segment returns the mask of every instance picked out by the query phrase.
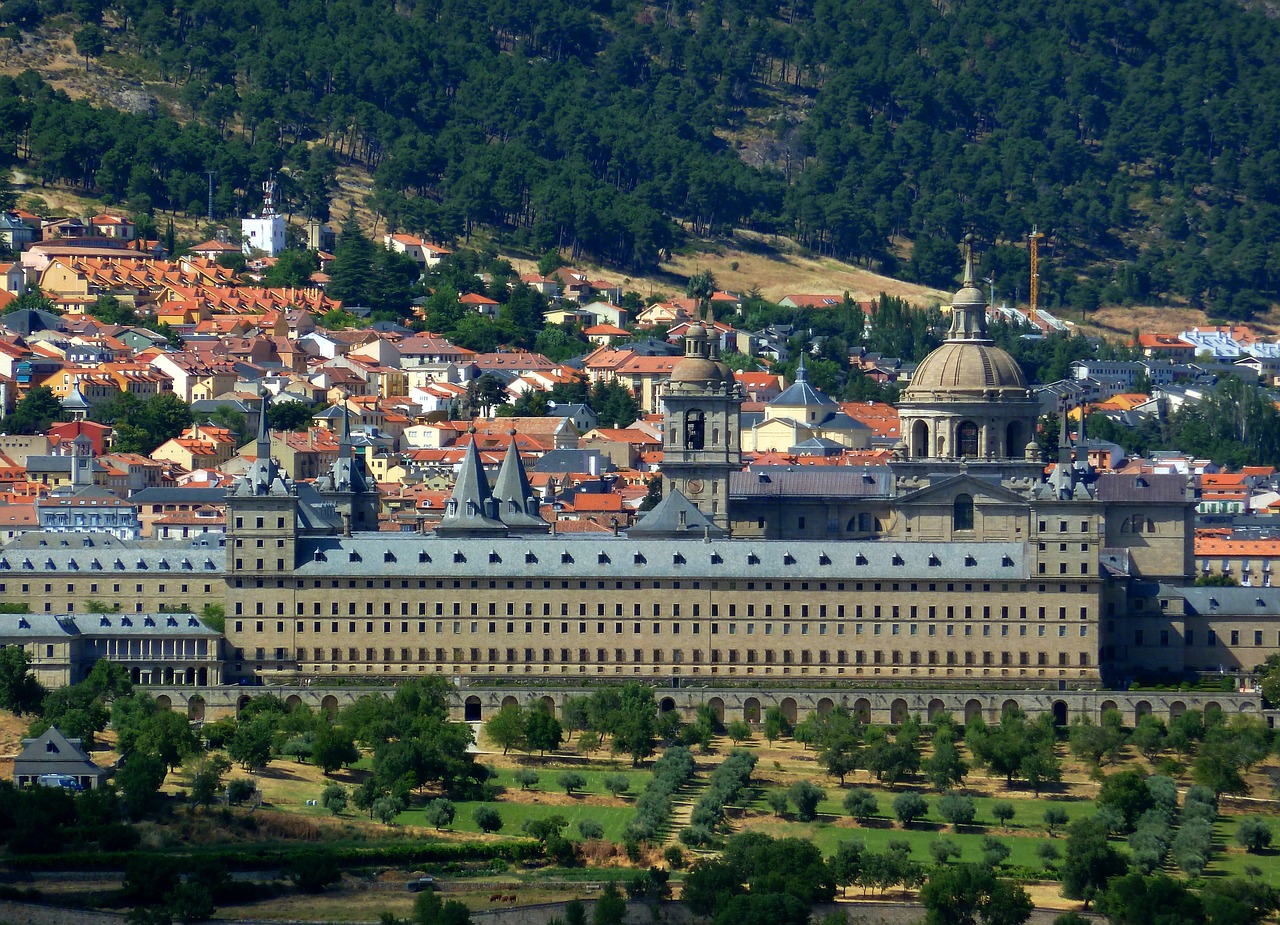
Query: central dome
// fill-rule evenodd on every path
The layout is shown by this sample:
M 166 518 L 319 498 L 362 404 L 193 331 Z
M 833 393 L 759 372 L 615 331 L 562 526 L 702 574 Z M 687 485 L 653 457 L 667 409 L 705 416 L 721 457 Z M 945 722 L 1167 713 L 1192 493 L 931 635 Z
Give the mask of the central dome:
M 913 375 L 903 397 L 907 400 L 937 400 L 951 397 L 962 400 L 981 398 L 1027 398 L 1027 382 L 1018 364 L 1006 351 L 992 345 L 967 341 L 947 341 L 926 356 Z

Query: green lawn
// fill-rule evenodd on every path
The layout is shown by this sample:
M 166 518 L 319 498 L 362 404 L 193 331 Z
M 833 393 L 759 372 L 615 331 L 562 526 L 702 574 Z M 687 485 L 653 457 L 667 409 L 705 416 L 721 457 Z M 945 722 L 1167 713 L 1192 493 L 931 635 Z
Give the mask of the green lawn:
M 499 835 L 522 836 L 521 827 L 526 820 L 546 818 L 558 814 L 568 820 L 569 825 L 564 834 L 568 837 L 578 840 L 577 822 L 581 819 L 591 819 L 603 825 L 605 840 L 621 841 L 623 830 L 633 814 L 631 807 L 603 807 L 582 803 L 564 806 L 495 802 L 468 801 L 456 803 L 456 815 L 452 829 L 459 832 L 476 833 L 480 831 L 474 820 L 475 810 L 484 804 L 498 811 L 505 823 Z M 422 808 L 414 808 L 401 814 L 396 821 L 401 824 L 425 825 Z
M 1006 834 L 991 814 L 991 806 L 997 802 L 1008 802 L 1015 808 L 1015 815 L 1009 824 L 1010 832 L 1033 830 L 1038 833 L 1047 833 L 1044 817 L 1045 810 L 1051 806 L 1065 810 L 1070 821 L 1089 816 L 1095 811 L 1093 801 L 1065 799 L 1044 796 L 1039 799 L 972 797 L 977 814 L 975 824 L 989 828 L 992 834 Z M 842 805 L 849 788 L 824 787 L 828 798 L 819 803 L 818 811 L 823 816 L 841 818 L 849 816 Z M 891 791 L 881 788 L 869 788 L 879 803 L 878 818 L 893 819 L 892 801 L 904 790 Z M 929 805 L 929 815 L 922 821 L 944 824 L 944 820 L 937 814 L 936 805 L 942 794 L 919 791 Z M 768 790 L 759 790 L 750 805 L 753 809 L 768 810 L 765 798 Z
M 619 774 L 627 777 L 631 786 L 625 795 L 633 797 L 638 795 L 644 788 L 651 776 L 651 772 L 647 770 L 630 769 L 628 762 L 620 762 L 617 769 L 588 769 L 570 765 L 540 766 L 529 768 L 537 772 L 540 778 L 536 788 L 541 791 L 561 791 L 557 781 L 559 775 L 569 770 L 581 774 L 586 781 L 586 785 L 581 792 L 600 794 L 609 794 L 603 785 L 603 778 Z M 520 790 L 520 785 L 514 781 L 514 769 L 499 769 L 496 783 L 510 790 Z

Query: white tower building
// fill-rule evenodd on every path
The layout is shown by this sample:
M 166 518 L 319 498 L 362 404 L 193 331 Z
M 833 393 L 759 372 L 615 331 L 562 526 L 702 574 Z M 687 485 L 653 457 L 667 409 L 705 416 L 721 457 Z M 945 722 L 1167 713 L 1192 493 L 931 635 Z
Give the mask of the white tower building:
M 263 184 L 264 196 L 264 208 L 259 216 L 251 216 L 242 220 L 243 250 L 247 255 L 256 253 L 272 257 L 276 256 L 286 248 L 286 224 L 284 218 L 276 213 L 274 206 L 275 180 L 271 178 Z

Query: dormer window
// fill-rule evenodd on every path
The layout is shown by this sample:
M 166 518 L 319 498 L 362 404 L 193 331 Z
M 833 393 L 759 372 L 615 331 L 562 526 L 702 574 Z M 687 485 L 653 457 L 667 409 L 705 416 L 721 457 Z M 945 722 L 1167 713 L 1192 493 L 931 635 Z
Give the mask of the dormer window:
M 500 554 L 496 550 L 492 550 L 489 552 L 488 559 L 489 563 L 501 563 L 502 560 Z
M 456 550 L 453 555 L 453 563 L 464 563 L 467 561 L 464 553 L 460 550 Z
M 393 563 L 397 560 L 394 554 L 391 550 L 384 550 L 384 557 L 383 561 L 386 563 Z
M 570 552 L 566 551 L 562 551 L 560 559 L 562 564 L 572 564 L 574 561 L 573 557 Z
M 676 551 L 673 555 L 672 561 L 674 565 L 682 565 L 686 564 L 686 560 L 682 553 Z
M 419 563 L 427 563 L 432 562 L 428 552 L 426 550 L 422 550 L 419 552 L 418 559 Z
M 610 559 L 607 553 L 602 551 L 598 553 L 597 560 L 598 564 L 610 564 Z
M 643 553 L 637 551 L 634 555 L 633 559 L 634 565 L 641 565 L 646 564 L 646 558 Z
M 928 559 L 928 565 L 931 567 L 939 567 L 943 564 L 941 560 L 935 553 L 931 553 Z
M 965 556 L 964 563 L 966 567 L 976 567 L 977 563 L 976 557 L 970 554 Z
M 536 554 L 532 551 L 527 551 L 525 555 L 525 564 L 536 564 L 538 561 Z

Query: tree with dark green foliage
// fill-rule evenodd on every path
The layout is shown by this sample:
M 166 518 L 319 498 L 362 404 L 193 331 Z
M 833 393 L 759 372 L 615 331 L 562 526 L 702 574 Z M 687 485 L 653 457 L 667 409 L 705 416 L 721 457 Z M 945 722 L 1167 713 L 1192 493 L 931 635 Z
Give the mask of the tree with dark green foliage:
M 619 705 L 613 721 L 611 748 L 614 754 L 629 754 L 636 765 L 653 754 L 657 730 L 657 706 L 653 689 L 636 682 L 628 682 L 619 692 Z
M 313 416 L 310 408 L 301 401 L 292 400 L 269 404 L 267 411 L 268 426 L 271 430 L 282 431 L 305 431 L 313 425 Z
M 478 828 L 483 832 L 491 834 L 500 831 L 504 823 L 502 817 L 496 810 L 489 806 L 481 805 L 474 811 L 473 818 Z
M 592 919 L 593 925 L 621 925 L 626 914 L 626 904 L 614 880 L 609 880 L 596 902 Z
M 159 803 L 160 789 L 166 777 L 166 768 L 162 759 L 143 753 L 134 753 L 117 772 L 115 782 L 126 810 L 133 819 L 141 819 L 150 814 Z
M 329 268 L 330 279 L 326 287 L 326 294 L 350 306 L 364 305 L 370 306 L 376 283 L 375 262 L 377 248 L 362 231 L 352 210 L 343 222 L 332 262 Z
M 348 766 L 359 760 L 360 754 L 354 743 L 352 735 L 345 728 L 322 721 L 316 729 L 312 743 L 311 759 L 322 771 L 326 775 L 332 774 L 340 768 Z
M 1199 898 L 1184 884 L 1162 874 L 1146 875 L 1135 871 L 1111 880 L 1099 904 L 1114 925 L 1200 925 L 1205 921 L 1204 910 Z
M 505 756 L 511 748 L 522 750 L 525 746 L 528 726 L 526 711 L 514 704 L 504 706 L 484 723 L 484 733 L 493 744 L 502 748 Z
M 765 739 L 771 744 L 779 738 L 792 732 L 792 727 L 781 707 L 774 705 L 766 710 L 762 729 Z
M 135 323 L 136 315 L 133 308 L 123 303 L 115 296 L 108 293 L 99 296 L 95 303 L 87 306 L 86 310 L 90 315 L 107 324 L 123 325 L 127 326 Z
M 817 806 L 826 796 L 826 792 L 808 780 L 801 780 L 793 784 L 787 792 L 790 801 L 796 808 L 796 821 L 807 822 L 812 821 L 817 818 Z
M 1086 909 L 1093 900 L 1105 891 L 1110 880 L 1124 873 L 1127 868 L 1126 859 L 1109 843 L 1107 826 L 1094 817 L 1076 822 L 1070 827 L 1061 870 L 1064 896 L 1071 899 L 1083 900 Z
M 985 925 L 1020 925 L 1030 917 L 1033 907 L 1029 896 L 1020 886 L 997 877 L 990 868 L 972 864 L 960 864 L 936 867 L 920 890 L 920 902 L 926 910 L 926 925 L 972 925 L 979 920 Z
M 162 443 L 181 434 L 193 421 L 189 405 L 170 391 L 142 399 L 126 392 L 112 398 L 95 402 L 90 407 L 89 418 L 96 422 L 112 425 L 115 451 L 148 455 Z
M 272 288 L 296 288 L 310 285 L 311 276 L 320 270 L 320 261 L 315 251 L 287 249 L 277 254 L 274 262 L 265 272 L 262 277 L 262 285 Z
M 899 794 L 893 801 L 893 810 L 895 815 L 904 826 L 908 827 L 916 821 L 925 817 L 928 812 L 928 804 L 921 795 L 912 791 Z
M 13 412 L 0 420 L 0 430 L 10 434 L 41 434 L 47 432 L 52 423 L 61 419 L 64 414 L 61 403 L 47 386 L 35 386 L 27 391 L 26 395 L 18 401 Z
M 0 649 L 0 708 L 22 715 L 38 711 L 46 694 L 45 690 L 30 670 L 31 656 L 22 646 L 6 646 Z

